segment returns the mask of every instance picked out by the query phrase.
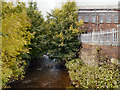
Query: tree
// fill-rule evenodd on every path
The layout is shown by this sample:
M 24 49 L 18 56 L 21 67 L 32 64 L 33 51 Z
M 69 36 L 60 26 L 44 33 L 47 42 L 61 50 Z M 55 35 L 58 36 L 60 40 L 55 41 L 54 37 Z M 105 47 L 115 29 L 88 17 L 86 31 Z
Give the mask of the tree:
M 46 30 L 48 31 L 47 36 L 48 40 L 49 40 L 47 44 L 47 45 L 49 48 L 48 53 L 47 53 L 50 57 L 50 59 L 55 59 L 59 61 L 64 60 L 69 60 L 73 58 L 76 58 L 77 57 L 77 53 L 79 50 L 80 43 L 78 39 L 78 35 L 80 34 L 79 29 L 80 29 L 79 25 L 82 26 L 83 24 L 82 22 L 78 23 L 77 22 L 77 10 L 78 10 L 75 2 L 68 2 L 64 4 L 61 9 L 56 9 L 54 10 L 50 13 L 48 13 L 46 24 Z
M 2 83 L 3 87 L 11 80 L 16 80 L 23 77 L 24 71 L 24 69 L 26 65 L 27 64 L 25 60 L 24 61 L 22 55 L 30 53 L 29 52 L 28 44 L 30 44 L 30 39 L 34 36 L 27 30 L 29 30 L 31 25 L 28 16 L 27 18 L 26 6 L 25 8 L 25 3 L 21 3 L 19 2 L 14 6 L 12 2 L 6 3 L 7 2 L 2 2 L 2 7 L 3 5 L 2 12 L 2 30 L 3 31 L 2 38 Z
M 42 25 L 44 22 L 44 18 L 42 16 L 40 11 L 38 11 L 37 7 L 37 3 L 35 2 L 31 2 L 30 1 L 29 6 L 27 10 L 27 13 L 31 21 L 31 31 L 30 29 L 31 33 L 35 34 L 34 35 L 34 38 L 31 39 L 31 44 L 28 46 L 31 48 L 30 52 L 31 60 L 33 60 L 38 57 L 41 52 L 41 46 L 40 48 L 41 44 L 42 43 L 39 43 L 38 37 L 42 35 L 41 34 Z

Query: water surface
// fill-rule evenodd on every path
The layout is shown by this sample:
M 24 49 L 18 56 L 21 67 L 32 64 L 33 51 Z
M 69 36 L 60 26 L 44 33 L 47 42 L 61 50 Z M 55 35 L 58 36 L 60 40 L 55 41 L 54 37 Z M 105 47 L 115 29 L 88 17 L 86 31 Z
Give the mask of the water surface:
M 50 62 L 48 57 L 46 55 L 43 60 L 38 60 L 38 61 L 34 66 L 34 68 L 33 68 L 29 71 L 28 72 L 25 76 L 25 78 L 23 80 L 19 81 L 16 82 L 11 85 L 11 88 L 64 88 L 72 86 L 70 84 L 70 80 L 67 70 L 65 68 L 61 67 L 60 63 L 58 63 L 54 61 L 52 61 Z

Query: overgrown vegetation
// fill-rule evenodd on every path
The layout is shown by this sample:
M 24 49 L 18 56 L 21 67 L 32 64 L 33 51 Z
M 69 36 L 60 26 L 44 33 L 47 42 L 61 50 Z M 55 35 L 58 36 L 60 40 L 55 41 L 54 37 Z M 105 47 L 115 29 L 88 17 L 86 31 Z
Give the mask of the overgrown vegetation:
M 30 54 L 28 54 L 32 57 L 30 57 L 32 61 L 31 62 L 37 58 L 39 56 L 45 55 L 44 54 L 44 48 L 43 50 L 44 46 L 44 43 L 45 39 L 44 41 L 45 36 L 44 31 L 45 33 L 44 24 L 45 26 L 44 21 L 44 19 L 41 14 L 42 13 L 38 10 L 37 5 L 37 3 L 35 2 L 29 2 L 29 6 L 27 10 L 27 14 L 31 21 L 31 28 L 30 32 L 33 33 L 34 33 L 34 38 L 31 39 L 31 44 L 29 44 L 29 48 L 32 48 L 30 50 Z
M 72 60 L 67 63 L 66 64 L 67 68 L 69 69 L 69 73 L 71 80 L 76 87 L 83 88 L 118 88 L 120 84 L 119 83 L 119 76 L 118 78 L 119 71 L 117 66 L 111 65 L 104 65 L 106 64 L 99 66 L 101 67 L 91 67 L 87 65 L 86 65 L 79 59 L 74 59 Z
M 78 52 L 80 43 L 78 39 L 79 30 L 83 23 L 81 22 L 76 24 L 77 20 L 77 15 L 76 11 L 77 11 L 76 3 L 74 2 L 68 2 L 64 5 L 63 5 L 61 9 L 56 9 L 51 12 L 52 13 L 48 13 L 47 20 L 45 21 L 41 14 L 41 13 L 37 8 L 37 3 L 33 2 L 30 2 L 28 8 L 26 8 L 25 3 L 17 2 L 19 3 L 13 4 L 12 2 L 6 3 L 7 2 L 2 2 L 2 7 L 3 5 L 2 12 L 2 21 L 3 23 L 2 28 L 3 32 L 2 36 L 3 42 L 2 41 L 3 46 L 2 51 L 2 84 L 4 88 L 7 84 L 7 83 L 13 80 L 19 80 L 17 79 L 23 78 L 23 74 L 25 73 L 25 67 L 29 65 L 29 61 L 32 62 L 39 56 L 46 54 L 50 56 L 51 60 L 54 59 L 59 60 L 57 61 L 64 60 L 69 60 L 76 57 Z
M 83 32 L 85 31 L 83 29 L 82 31 L 83 21 L 77 22 L 77 10 L 78 10 L 75 2 L 68 2 L 63 5 L 61 9 L 58 8 L 51 11 L 52 12 L 47 14 L 47 20 L 45 21 L 41 14 L 41 13 L 37 8 L 37 3 L 33 2 L 29 2 L 29 7 L 27 8 L 24 3 L 19 2 L 15 4 L 11 3 L 2 2 L 2 7 L 3 5 L 2 12 L 2 32 L 3 30 L 2 37 L 2 84 L 4 89 L 10 81 L 21 79 L 24 77 L 25 69 L 25 68 L 39 56 L 43 56 L 45 54 L 49 56 L 51 60 L 54 59 L 58 61 L 66 60 L 66 65 L 69 71 L 69 74 L 72 81 L 74 85 L 78 87 L 91 88 L 117 88 L 118 86 L 118 69 L 114 67 L 105 65 L 106 67 L 103 66 L 94 68 L 86 65 L 80 60 L 74 58 L 78 58 L 79 47 L 81 43 L 80 43 L 78 39 L 78 35 Z
M 48 41 L 47 46 L 49 48 L 47 54 L 48 56 L 49 54 L 50 59 L 54 59 L 58 61 L 67 60 L 69 60 L 73 58 L 77 57 L 77 53 L 79 50 L 80 43 L 78 39 L 78 35 L 80 34 L 80 28 L 83 24 L 83 22 L 81 22 L 77 23 L 77 15 L 76 11 L 78 10 L 75 2 L 68 2 L 64 4 L 61 9 L 56 9 L 54 10 L 50 13 L 48 13 L 46 24 L 46 30 L 48 31 L 47 36 Z
M 29 45 L 30 43 L 30 41 L 33 36 L 28 30 L 30 29 L 31 24 L 28 17 L 27 18 L 26 6 L 25 8 L 25 3 L 22 3 L 18 2 L 14 7 L 13 3 L 10 3 L 2 2 L 2 34 L 2 86 L 5 87 L 7 83 L 13 80 L 18 80 L 19 78 L 23 78 L 24 70 L 25 66 L 28 64 L 22 57 L 22 55 L 29 53 L 28 43 Z

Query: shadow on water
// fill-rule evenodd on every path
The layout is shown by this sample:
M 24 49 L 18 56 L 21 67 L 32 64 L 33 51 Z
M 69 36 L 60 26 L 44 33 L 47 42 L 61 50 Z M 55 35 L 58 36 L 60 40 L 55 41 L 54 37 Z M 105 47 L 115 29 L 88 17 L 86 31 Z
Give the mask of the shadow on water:
M 48 57 L 46 56 L 45 55 L 43 60 L 38 60 L 37 64 L 35 64 L 34 68 L 33 68 L 29 71 L 28 72 L 25 76 L 25 78 L 23 80 L 19 81 L 16 82 L 11 85 L 11 88 L 64 88 L 72 86 L 69 84 L 71 83 L 69 77 L 67 70 L 66 71 L 65 67 L 62 66 L 61 63 L 56 63 L 58 62 L 52 61 L 50 62 Z

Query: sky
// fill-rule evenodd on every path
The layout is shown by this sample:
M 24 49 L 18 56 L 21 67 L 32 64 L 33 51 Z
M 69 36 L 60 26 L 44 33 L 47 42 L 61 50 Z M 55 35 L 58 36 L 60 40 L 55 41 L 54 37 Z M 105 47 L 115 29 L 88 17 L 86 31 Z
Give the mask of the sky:
M 47 15 L 46 12 L 49 12 L 55 8 L 60 8 L 61 7 L 63 3 L 67 2 L 69 0 L 33 0 L 31 1 L 37 2 L 38 6 L 38 9 L 43 13 L 41 14 L 45 17 Z M 118 3 L 120 0 L 73 0 L 76 1 L 78 6 L 83 5 L 118 5 Z M 30 1 L 31 0 L 18 0 L 21 1 L 26 2 L 26 3 Z M 14 1 L 16 0 L 11 0 L 13 1 Z M 10 1 L 10 0 L 6 0 L 9 1 Z
M 42 10 L 42 14 L 44 15 L 44 17 L 47 15 L 46 12 L 49 12 L 55 8 L 60 8 L 61 7 L 63 3 L 67 2 L 69 0 L 33 0 L 38 2 L 38 7 L 41 12 Z M 118 3 L 120 0 L 74 0 L 76 1 L 78 6 L 83 5 L 118 5 Z

